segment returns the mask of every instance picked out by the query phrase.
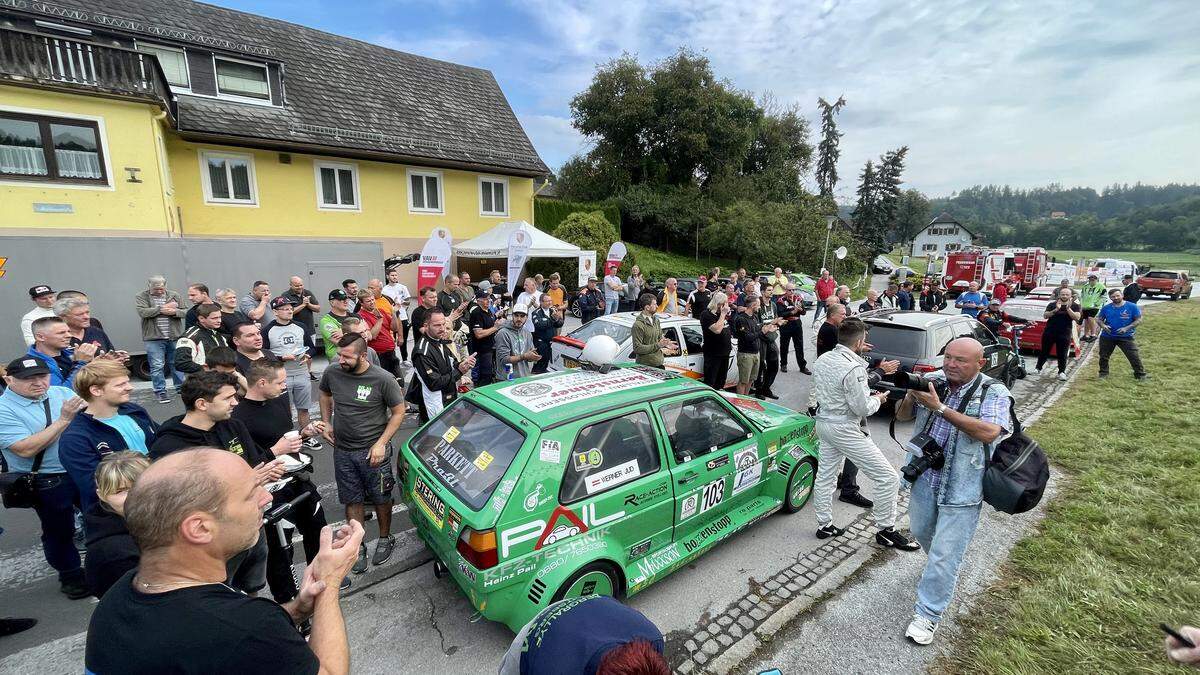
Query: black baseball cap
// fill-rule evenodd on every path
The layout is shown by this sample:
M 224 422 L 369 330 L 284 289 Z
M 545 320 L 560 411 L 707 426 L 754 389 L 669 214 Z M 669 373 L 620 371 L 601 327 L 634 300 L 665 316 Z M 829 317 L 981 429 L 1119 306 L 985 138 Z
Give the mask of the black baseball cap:
M 345 290 L 341 288 L 339 288 L 331 291 L 328 296 L 328 300 L 348 300 L 349 297 Z
M 283 296 L 278 296 L 271 301 L 271 309 L 278 309 L 286 306 L 290 307 L 294 306 L 290 300 Z
M 23 356 L 12 361 L 8 364 L 6 369 L 8 375 L 21 379 L 25 379 L 39 375 L 48 374 L 50 371 L 48 367 L 42 360 L 29 356 Z
M 49 285 L 35 285 L 29 289 L 30 298 L 33 299 L 46 295 L 51 295 L 55 293 Z
M 474 297 L 477 299 L 483 298 L 490 297 L 490 293 L 486 290 L 480 288 L 475 291 Z

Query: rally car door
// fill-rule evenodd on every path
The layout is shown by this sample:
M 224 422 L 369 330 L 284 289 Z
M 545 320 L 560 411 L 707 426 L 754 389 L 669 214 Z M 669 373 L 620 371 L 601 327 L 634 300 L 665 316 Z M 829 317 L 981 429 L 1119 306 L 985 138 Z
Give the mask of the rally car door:
M 754 490 L 762 471 L 757 440 L 748 425 L 715 394 L 695 394 L 656 404 L 655 411 L 668 445 L 667 459 L 670 464 L 676 503 L 675 516 L 675 541 L 687 540 L 695 531 L 721 519 L 722 515 L 758 492 Z

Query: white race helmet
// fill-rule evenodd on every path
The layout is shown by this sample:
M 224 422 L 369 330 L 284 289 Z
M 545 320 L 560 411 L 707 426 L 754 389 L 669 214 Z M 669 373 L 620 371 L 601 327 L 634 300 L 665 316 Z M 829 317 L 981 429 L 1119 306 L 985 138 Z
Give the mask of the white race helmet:
M 598 366 L 609 365 L 615 361 L 620 347 L 611 336 L 600 334 L 588 339 L 580 355 L 580 361 Z

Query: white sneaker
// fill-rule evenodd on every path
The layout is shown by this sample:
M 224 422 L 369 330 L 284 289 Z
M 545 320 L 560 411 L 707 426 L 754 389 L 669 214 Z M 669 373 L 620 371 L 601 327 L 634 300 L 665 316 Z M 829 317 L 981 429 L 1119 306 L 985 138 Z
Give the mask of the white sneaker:
M 1064 372 L 1062 372 L 1058 374 L 1057 379 L 1060 381 L 1067 381 L 1068 379 L 1068 375 Z
M 905 637 L 917 644 L 922 645 L 927 645 L 931 643 L 939 625 L 919 615 L 915 615 L 905 631 Z

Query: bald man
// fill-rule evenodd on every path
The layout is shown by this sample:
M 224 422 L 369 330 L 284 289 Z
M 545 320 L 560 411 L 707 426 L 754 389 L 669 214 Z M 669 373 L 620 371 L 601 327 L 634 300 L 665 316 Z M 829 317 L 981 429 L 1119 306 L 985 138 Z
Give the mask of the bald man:
M 931 643 L 942 616 L 953 596 L 960 564 L 977 526 L 982 503 L 983 479 L 987 459 L 995 443 L 1011 433 L 1012 426 L 1010 414 L 1011 394 L 1004 385 L 980 372 L 986 362 L 982 345 L 973 338 L 961 338 L 951 341 L 945 351 L 943 369 L 925 376 L 932 381 L 926 391 L 910 390 L 897 409 L 896 421 L 914 420 L 914 438 L 908 443 L 910 455 L 922 454 L 919 434 L 926 432 L 945 452 L 944 466 L 926 469 L 913 484 L 910 502 L 910 527 L 916 539 L 928 553 L 928 560 L 918 583 L 914 616 L 904 635 L 922 646 Z
M 203 448 L 176 452 L 155 462 L 142 474 L 129 492 L 124 508 L 126 524 L 141 552 L 140 566 L 124 575 L 104 596 L 91 616 L 86 645 L 85 670 L 98 673 L 227 672 L 347 673 L 349 669 L 348 642 L 338 599 L 339 583 L 354 562 L 363 534 L 362 524 L 352 521 L 335 535 L 327 525 L 322 531 L 320 551 L 303 574 L 299 597 L 281 606 L 264 598 L 250 597 L 225 585 L 226 561 L 256 543 L 264 514 L 273 503 L 258 474 L 240 458 L 224 450 Z M 310 618 L 313 625 L 307 644 L 296 626 Z

